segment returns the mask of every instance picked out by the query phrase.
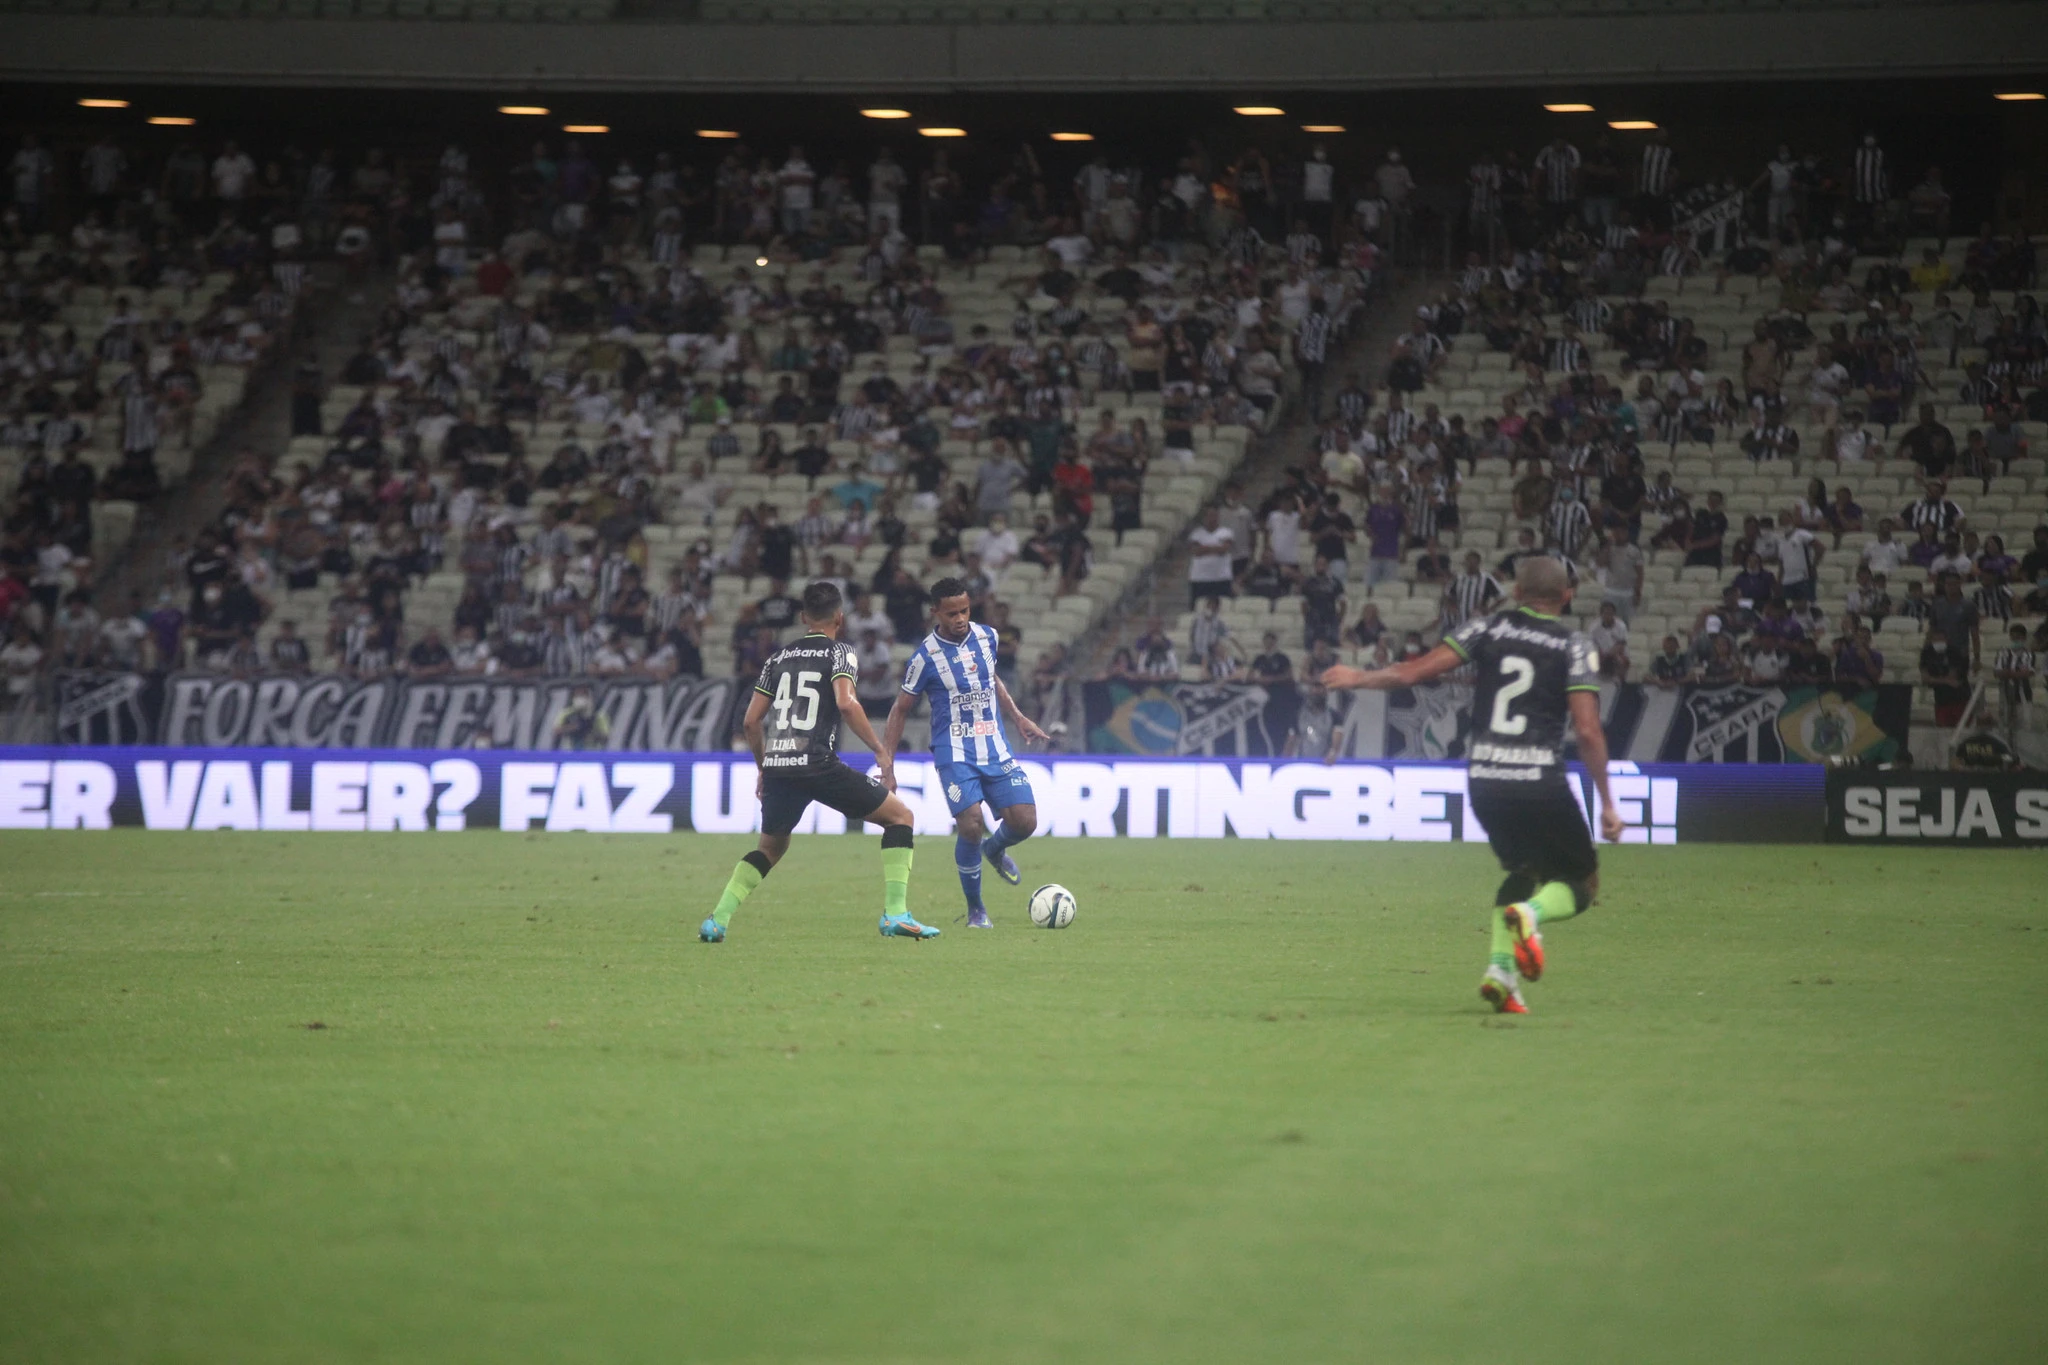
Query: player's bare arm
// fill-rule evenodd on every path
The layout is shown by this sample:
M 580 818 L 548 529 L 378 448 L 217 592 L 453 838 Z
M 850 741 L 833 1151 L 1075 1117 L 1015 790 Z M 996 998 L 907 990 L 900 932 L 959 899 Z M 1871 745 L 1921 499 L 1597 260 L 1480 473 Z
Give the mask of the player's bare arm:
M 842 717 L 855 736 L 875 754 L 878 779 L 890 793 L 896 791 L 893 767 L 893 747 L 886 748 L 876 735 L 871 722 L 857 696 L 853 679 L 842 674 L 834 678 L 834 692 Z M 889 723 L 893 725 L 904 698 L 899 697 L 897 706 L 893 707 Z M 897 726 L 896 735 L 900 739 L 901 728 Z M 757 701 L 766 701 L 757 694 Z
M 1598 712 L 1598 694 L 1588 691 L 1574 691 L 1568 697 L 1570 716 L 1576 735 L 1580 759 L 1592 778 L 1599 797 L 1601 836 L 1609 842 L 1619 842 L 1623 831 L 1623 822 L 1613 803 L 1609 786 L 1607 745 Z
M 764 718 L 770 702 L 769 697 L 757 690 L 752 696 L 743 721 L 743 730 L 753 756 L 757 773 L 756 796 L 757 802 L 763 795 L 762 779 L 764 768 L 765 745 L 763 729 Z
M 1406 689 L 1434 680 L 1463 666 L 1467 661 L 1449 646 L 1441 644 L 1422 656 L 1381 669 L 1366 670 L 1344 665 L 1332 666 L 1321 675 L 1321 684 L 1332 690 L 1374 690 L 1389 691 Z
M 1009 717 L 1026 743 L 1039 742 L 1048 742 L 1049 737 L 1037 724 L 1024 715 L 999 677 L 995 685 L 999 704 L 1005 715 Z M 892 710 L 892 722 L 895 715 Z
M 885 724 L 879 745 L 874 746 L 878 759 L 887 758 L 887 770 L 882 780 L 891 791 L 895 790 L 893 759 L 900 744 L 910 716 L 918 701 L 914 694 L 898 691 Z

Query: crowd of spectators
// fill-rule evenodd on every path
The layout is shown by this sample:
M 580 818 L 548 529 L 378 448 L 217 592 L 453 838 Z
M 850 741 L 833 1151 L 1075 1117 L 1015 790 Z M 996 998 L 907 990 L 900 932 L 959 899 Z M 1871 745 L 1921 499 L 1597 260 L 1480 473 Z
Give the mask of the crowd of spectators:
M 1791 200 L 1751 205 L 1770 222 L 1732 221 L 1724 251 L 1705 258 L 1684 224 L 1734 186 L 1682 187 L 1661 137 L 1646 146 L 1632 197 L 1609 145 L 1587 158 L 1562 140 L 1542 150 L 1529 173 L 1485 157 L 1473 168 L 1473 235 L 1505 242 L 1492 262 L 1475 250 L 1453 288 L 1420 310 L 1376 375 L 1353 373 L 1321 430 L 1319 463 L 1297 469 L 1256 507 L 1233 488 L 1190 534 L 1191 637 L 1178 646 L 1157 623 L 1109 665 L 1111 678 L 1310 679 L 1348 646 L 1382 662 L 1424 649 L 1443 631 L 1500 603 L 1522 553 L 1560 555 L 1599 611 L 1590 627 L 1606 676 L 1665 685 L 1920 682 L 1933 690 L 1936 719 L 1951 724 L 1985 670 L 2012 704 L 2030 699 L 2048 612 L 2048 548 L 2013 556 L 1996 532 L 1977 533 L 1946 493 L 1950 479 L 1987 491 L 2030 454 L 2021 423 L 2048 417 L 2048 324 L 2030 295 L 1995 303 L 1992 292 L 2034 285 L 2037 253 L 2025 234 L 1979 235 L 1956 271 L 1939 250 L 1913 267 L 1884 261 L 1851 278 L 1854 263 L 1900 249 L 1903 230 L 1924 227 L 1918 199 L 1858 198 L 1853 185 L 1805 181 Z M 1681 446 L 1741 453 L 1761 472 L 1806 467 L 1828 474 L 1783 512 L 1729 519 L 1729 496 L 1710 475 L 1680 483 L 1665 456 Z M 1655 551 L 1720 577 L 1723 599 L 1650 651 L 1630 652 L 1629 619 L 1644 602 L 1645 568 Z M 1505 354 L 1517 383 L 1475 427 L 1432 402 L 1449 354 L 1463 346 Z M 1698 273 L 1701 291 L 1723 292 L 1738 275 L 1769 281 L 1779 296 L 1745 341 L 1711 342 L 1684 312 L 1686 279 Z M 1511 501 L 1502 551 L 1446 550 L 1460 526 L 1464 476 L 1508 471 Z M 1216 599 L 1246 595 L 1288 600 L 1305 656 L 1296 667 L 1268 635 L 1258 653 L 1233 638 Z M 1862 508 L 1855 474 L 1889 455 L 1914 462 L 1926 484 L 1907 506 Z M 1393 631 L 1367 596 L 1377 584 L 1405 578 L 1438 596 L 1432 629 Z M 1819 563 L 1850 534 L 1875 532 L 1844 601 L 1819 601 Z M 1872 630 L 1901 615 L 1919 623 L 1920 656 L 1888 667 Z M 1983 418 L 1959 433 L 1940 421 L 1928 399 Z M 1981 348 L 1952 392 L 1958 355 Z M 1661 168 L 1668 194 L 1641 189 Z M 1644 289 L 1659 275 L 1676 281 L 1650 298 Z M 1815 334 L 1808 318 L 1844 314 Z
M 735 143 L 715 166 L 703 170 L 665 152 L 646 159 L 621 158 L 609 177 L 572 142 L 560 158 L 546 143 L 512 173 L 520 206 L 529 218 L 552 212 L 557 232 L 600 217 L 615 240 L 642 237 L 657 260 L 689 240 L 751 245 L 776 262 L 813 259 L 901 234 L 963 263 L 985 258 L 993 247 L 1065 250 L 1081 234 L 1101 247 L 1133 253 L 1151 245 L 1174 257 L 1193 246 L 1242 262 L 1255 262 L 1269 246 L 1298 254 L 1312 241 L 1325 260 L 1370 267 L 1382 247 L 1393 246 L 1409 217 L 1414 183 L 1397 149 L 1388 149 L 1375 167 L 1339 167 L 1322 141 L 1285 154 L 1249 145 L 1233 153 L 1214 153 L 1200 137 L 1189 137 L 1179 155 L 1163 162 L 1097 152 L 1075 167 L 1053 166 L 1030 139 L 1005 147 L 939 148 L 920 166 L 904 165 L 887 146 L 869 156 L 822 156 L 814 163 L 802 145 L 776 151 Z
M 399 263 L 394 304 L 339 378 L 363 396 L 332 430 L 319 419 L 322 375 L 305 379 L 299 431 L 328 439 L 313 468 L 245 457 L 226 514 L 173 563 L 182 610 L 195 664 L 348 668 L 690 673 L 702 668 L 706 630 L 725 630 L 741 673 L 781 631 L 792 583 L 847 575 L 866 545 L 890 547 L 858 604 L 877 652 L 915 626 L 913 567 L 957 565 L 988 588 L 976 608 L 999 620 L 994 584 L 1011 559 L 1043 567 L 1049 593 L 1076 590 L 1100 539 L 1141 525 L 1147 470 L 1182 457 L 1200 424 L 1271 422 L 1292 375 L 1318 431 L 1318 456 L 1254 506 L 1233 490 L 1192 531 L 1191 599 L 1240 594 L 1299 599 L 1306 668 L 1341 644 L 1398 656 L 1497 601 L 1519 553 L 1557 552 L 1600 594 L 1604 669 L 1628 677 L 1627 633 L 1653 549 L 1732 573 L 1738 615 L 1710 614 L 1680 646 L 1700 681 L 1765 679 L 1780 665 L 1742 641 L 1779 614 L 1815 633 L 1814 570 L 1826 539 L 1864 528 L 1852 470 L 1892 448 L 1935 478 L 1992 479 L 2028 453 L 2016 423 L 2048 417 L 2048 325 L 2029 297 L 2000 308 L 1990 293 L 2035 283 L 2032 243 L 1984 230 L 1954 270 L 1941 252 L 1851 275 L 1854 261 L 1898 253 L 1906 232 L 1949 228 L 1938 169 L 1900 197 L 1873 141 L 1831 164 L 1780 149 L 1721 243 L 1687 227 L 1738 187 L 1688 179 L 1664 134 L 1633 145 L 1549 143 L 1530 157 L 1481 155 L 1468 172 L 1467 265 L 1373 367 L 1326 383 L 1325 371 L 1389 247 L 1412 229 L 1416 182 L 1394 149 L 1370 172 L 1342 176 L 1319 145 L 1303 157 L 1213 156 L 1194 139 L 1172 166 L 1136 167 L 1102 155 L 1056 177 L 1027 144 L 972 181 L 939 149 L 920 166 L 735 147 L 713 168 L 670 154 L 600 160 L 591 144 L 538 144 L 511 164 L 475 165 L 460 145 L 414 162 L 288 153 L 261 168 L 231 145 L 167 158 L 152 194 L 115 195 L 36 289 L 16 271 L 6 307 L 31 308 L 70 272 L 106 268 L 92 232 L 112 233 L 159 272 L 231 266 L 247 313 L 309 254 Z M 1735 531 L 1721 490 L 1681 487 L 1654 454 L 1683 442 L 1736 449 L 1756 461 L 1830 461 L 1838 484 Z M 1981 620 L 2035 596 L 2028 569 L 1959 523 L 1934 526 L 1921 503 L 1894 518 L 1913 555 L 1941 552 Z M 1737 274 L 1774 278 L 1781 299 L 1726 370 L 1682 304 L 1690 277 L 1716 291 Z M 1475 427 L 1427 399 L 1453 349 L 1505 352 L 1519 381 Z M 1461 470 L 1513 470 L 1513 548 L 1483 555 L 1444 548 L 1460 527 Z M 258 659 L 254 630 L 277 591 L 336 591 L 324 640 L 286 634 Z M 741 472 L 802 475 L 816 494 L 798 517 L 765 501 L 705 535 Z M 1961 439 L 1905 418 L 1962 350 L 1981 351 L 1953 399 L 1985 413 Z M 996 271 L 1017 305 L 1007 326 L 955 326 L 948 271 Z M 1442 592 L 1436 630 L 1389 632 L 1366 595 L 1404 575 Z M 408 632 L 405 588 L 444 568 L 466 583 L 452 621 Z M 1189 659 L 1212 677 L 1261 676 L 1256 657 L 1213 628 Z M 768 580 L 768 594 L 714 623 L 710 583 L 721 572 Z M 1885 613 L 1856 593 L 1822 662 L 1841 677 L 1840 656 Z M 1157 629 L 1111 671 L 1156 677 L 1181 659 Z M 1093 404 L 1117 390 L 1162 394 L 1157 430 Z M 692 248 L 704 240 L 747 244 L 757 264 L 706 265 Z M 657 574 L 645 528 L 684 528 L 684 550 Z M 45 225 L 20 191 L 28 145 L 8 232 Z M 206 630 L 208 565 L 232 565 Z M 526 448 L 542 420 L 571 424 L 547 451 Z M 904 337 L 921 357 L 907 375 L 882 359 Z M 1939 575 L 1894 606 L 1950 596 Z M 1010 525 L 1016 490 L 1034 495 L 1032 523 Z M 1898 572 L 1873 565 L 1871 591 L 1890 591 Z
M 1077 591 L 1098 545 L 1142 526 L 1147 471 L 1191 463 L 1198 429 L 1274 422 L 1290 370 L 1316 376 L 1373 283 L 1374 243 L 1348 231 L 1350 266 L 1325 265 L 1325 237 L 1262 247 L 1263 207 L 1220 191 L 1173 232 L 1126 214 L 1127 174 L 1098 159 L 1056 194 L 1040 184 L 1025 197 L 1046 213 L 1042 245 L 998 278 L 1016 308 L 1005 326 L 954 326 L 945 261 L 917 251 L 882 196 L 897 179 L 887 152 L 871 167 L 865 217 L 847 211 L 829 173 L 795 195 L 806 164 L 796 148 L 778 170 L 766 237 L 735 229 L 736 200 L 722 188 L 699 225 L 691 177 L 662 156 L 644 181 L 627 165 L 604 178 L 576 144 L 486 174 L 457 146 L 409 174 L 371 152 L 346 182 L 331 155 L 266 167 L 265 179 L 297 188 L 218 219 L 223 238 L 251 224 L 249 278 L 311 252 L 359 249 L 353 229 L 377 227 L 398 271 L 390 305 L 337 378 L 360 396 L 335 420 L 317 364 L 294 374 L 294 433 L 320 440 L 317 460 L 245 452 L 230 473 L 223 512 L 169 555 L 162 592 L 93 630 L 68 626 L 50 639 L 45 664 L 405 673 L 700 674 L 707 630 L 728 631 L 734 670 L 747 675 L 794 623 L 792 584 L 835 577 L 851 591 L 854 641 L 871 661 L 923 631 L 917 575 L 952 568 L 977 587 L 976 613 L 1001 626 L 1007 613 L 993 586 L 1011 561 L 1040 567 L 1047 595 Z M 814 494 L 799 517 L 766 500 L 712 526 L 740 472 L 803 477 Z M 407 622 L 408 588 L 441 571 L 460 572 L 464 587 L 451 619 Z M 262 627 L 283 595 L 314 591 L 328 597 L 325 631 Z M 756 267 L 700 265 L 689 238 L 704 230 L 760 243 Z M 147 197 L 119 220 L 172 246 L 188 216 Z M 714 622 L 711 589 L 718 573 L 769 584 L 765 595 Z M 1108 393 L 1160 395 L 1155 418 L 1094 406 Z M 681 546 L 657 572 L 647 527 L 673 527 Z M 889 549 L 865 582 L 846 580 L 868 545 Z M 1052 642 L 1039 659 L 1049 685 L 1063 675 L 1064 646 Z M 918 357 L 908 373 L 884 354 L 907 337 Z M 1018 491 L 1033 499 L 1030 524 L 1008 524 Z M 476 186 L 503 175 L 512 193 L 494 204 Z M 1002 666 L 1015 676 L 1018 632 L 1006 630 Z M 997 247 L 1031 240 L 1015 232 L 976 238 Z M 1196 239 L 1225 222 L 1218 252 Z M 951 175 L 940 156 L 922 178 Z
M 1599 536 L 1583 558 L 1566 551 L 1552 520 L 1529 515 L 1509 528 L 1515 547 L 1499 554 L 1446 551 L 1439 535 L 1410 535 L 1408 508 L 1391 479 L 1364 512 L 1364 547 L 1440 597 L 1433 628 L 1393 629 L 1366 594 L 1376 579 L 1350 572 L 1359 532 L 1340 494 L 1305 469 L 1259 507 L 1248 506 L 1234 486 L 1192 531 L 1191 596 L 1197 608 L 1184 649 L 1157 622 L 1109 663 L 1106 678 L 1127 681 L 1181 679 L 1191 666 L 1212 682 L 1312 681 L 1347 648 L 1362 651 L 1376 667 L 1419 654 L 1461 621 L 1503 605 L 1521 555 L 1559 556 L 1597 612 L 1588 627 L 1603 678 L 1660 686 L 1835 686 L 1853 692 L 1884 682 L 1915 681 L 1931 690 L 1936 723 L 1954 726 L 1980 678 L 2008 709 L 2030 704 L 2048 652 L 2048 521 L 2034 527 L 2031 545 L 2008 548 L 2001 534 L 1974 531 L 1940 479 L 1927 479 L 1921 496 L 1889 513 L 1865 512 L 1847 481 L 1830 488 L 1818 477 L 1782 515 L 1748 516 L 1731 528 L 1720 491 L 1709 492 L 1697 514 L 1663 471 L 1660 500 L 1645 500 L 1640 520 L 1627 518 L 1609 489 L 1597 494 Z M 1643 604 L 1645 546 L 1682 552 L 1684 566 L 1713 568 L 1724 583 L 1718 600 L 1646 651 L 1632 640 L 1630 619 Z M 1280 631 L 1267 631 L 1255 655 L 1235 638 L 1218 605 L 1229 596 L 1261 596 L 1299 619 L 1300 662 L 1283 654 Z M 1822 600 L 1818 569 L 1852 532 L 1875 532 L 1854 548 L 1854 579 L 1840 600 Z M 1918 655 L 1889 665 L 1876 637 L 1887 621 L 1908 621 Z M 1257 547 L 1255 556 L 1234 556 L 1236 544 Z
M 92 603 L 103 565 L 95 529 L 97 504 L 149 504 L 168 486 L 163 457 L 175 454 L 181 468 L 203 430 L 196 418 L 223 370 L 251 371 L 288 345 L 306 287 L 308 262 L 327 248 L 308 239 L 304 174 L 294 180 L 274 164 L 261 171 L 230 141 L 210 161 L 195 143 L 181 146 L 155 166 L 140 164 L 112 137 L 97 139 L 69 166 L 60 167 L 50 149 L 31 133 L 23 136 L 8 163 L 9 203 L 0 216 L 0 502 L 0 623 L 8 699 L 19 703 L 48 666 L 124 663 L 140 658 L 145 640 L 125 613 L 103 619 Z M 68 214 L 53 212 L 59 183 L 69 184 Z

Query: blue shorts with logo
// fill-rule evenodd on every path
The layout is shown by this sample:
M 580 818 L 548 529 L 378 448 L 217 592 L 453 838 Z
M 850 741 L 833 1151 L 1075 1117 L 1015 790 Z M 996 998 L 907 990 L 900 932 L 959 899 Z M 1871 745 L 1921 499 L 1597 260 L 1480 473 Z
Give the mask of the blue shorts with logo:
M 934 768 L 951 813 L 956 816 L 984 802 L 999 812 L 1017 804 L 1037 804 L 1028 778 L 1014 759 L 994 764 L 964 764 L 936 761 Z

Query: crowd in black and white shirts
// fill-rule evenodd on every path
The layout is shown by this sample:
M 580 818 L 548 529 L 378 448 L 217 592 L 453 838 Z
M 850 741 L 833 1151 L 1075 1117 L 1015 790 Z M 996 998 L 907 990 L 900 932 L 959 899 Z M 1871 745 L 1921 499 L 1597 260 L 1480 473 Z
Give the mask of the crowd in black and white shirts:
M 700 272 L 664 205 L 684 179 L 619 172 L 599 187 L 575 148 L 545 176 L 539 160 L 515 171 L 514 229 L 488 251 L 469 235 L 478 173 L 451 147 L 429 177 L 391 174 L 392 196 L 416 195 L 434 209 L 431 239 L 402 255 L 394 302 L 338 377 L 360 395 L 336 420 L 321 420 L 321 375 L 307 377 L 297 430 L 323 438 L 317 462 L 288 465 L 252 454 L 237 468 L 227 510 L 167 564 L 163 600 L 145 604 L 152 662 L 227 669 L 330 667 L 365 677 L 391 672 L 700 673 L 714 573 L 757 575 L 777 586 L 724 622 L 743 673 L 789 625 L 790 582 L 844 575 L 867 544 L 890 548 L 858 603 L 877 648 L 915 627 L 915 567 L 956 566 L 983 589 L 977 611 L 1001 618 L 990 584 L 1009 558 L 1043 566 L 1049 591 L 1072 592 L 1087 575 L 1095 541 L 1140 526 L 1147 468 L 1189 462 L 1198 428 L 1273 421 L 1291 364 L 1323 365 L 1370 283 L 1369 273 L 1323 266 L 1315 250 L 1214 258 L 1146 232 L 1127 242 L 1115 183 L 1101 199 L 1087 176 L 1035 266 L 1007 283 L 1019 302 L 1011 327 L 956 334 L 941 272 L 890 230 L 858 252 L 859 292 L 805 269 Z M 739 470 L 807 477 L 820 495 L 798 519 L 767 503 L 741 511 L 724 543 L 690 543 L 674 571 L 652 581 L 645 527 L 709 523 Z M 777 237 L 802 236 L 839 203 L 822 180 L 804 197 L 796 154 L 778 172 Z M 428 573 L 459 570 L 466 585 L 451 622 L 408 621 L 407 589 Z M 282 592 L 326 596 L 325 629 L 262 631 Z M 1162 393 L 1157 427 L 1092 405 L 1111 390 Z M 925 358 L 906 379 L 882 365 L 882 346 L 908 335 Z M 1046 499 L 1034 526 L 1006 525 L 1016 490 Z M 911 547 L 903 511 L 933 513 L 930 543 Z M 568 424 L 549 450 L 528 449 L 538 421 Z M 943 441 L 968 443 L 972 470 L 940 457 Z M 969 531 L 985 532 L 976 555 L 960 548 Z
M 1412 407 L 1406 390 L 1446 348 L 1486 341 L 1464 336 L 1467 308 L 1514 308 L 1514 298 L 1450 297 L 1421 314 L 1388 361 L 1389 389 L 1382 404 L 1362 373 L 1338 397 L 1338 416 L 1324 428 L 1320 466 L 1301 470 L 1256 511 L 1227 498 L 1191 535 L 1197 557 L 1189 586 L 1193 601 L 1242 593 L 1300 597 L 1303 645 L 1319 663 L 1332 645 L 1374 646 L 1385 632 L 1375 610 L 1347 629 L 1344 614 L 1363 597 L 1343 584 L 1402 576 L 1441 590 L 1440 630 L 1497 602 L 1522 553 L 1561 555 L 1600 614 L 1591 628 L 1604 676 L 1666 685 L 1798 682 L 1855 687 L 1905 677 L 1932 687 L 1938 716 L 1953 719 L 1986 666 L 2010 703 L 2033 696 L 2027 672 L 2048 640 L 2048 526 L 2024 557 L 2009 553 L 1998 535 L 1974 533 L 1937 476 L 1906 506 L 1865 512 L 1851 483 L 1816 480 L 1782 516 L 1750 517 L 1731 527 L 1724 491 L 1680 488 L 1668 467 L 1646 479 L 1645 443 L 1740 433 L 1734 445 L 1759 463 L 1794 458 L 1799 446 L 1769 383 L 1783 372 L 1784 346 L 1766 325 L 1742 355 L 1747 402 L 1724 379 L 1703 403 L 1704 377 L 1682 351 L 1691 329 L 1662 306 L 1625 305 L 1608 324 L 1644 341 L 1634 393 L 1612 384 L 1577 353 L 1571 372 L 1556 372 L 1557 346 L 1523 352 L 1525 386 L 1473 432 L 1426 400 Z M 1648 551 L 1677 551 L 1685 566 L 1714 568 L 1724 583 L 1723 599 L 1668 641 L 1630 643 L 1629 620 L 1642 604 Z M 1514 469 L 1509 526 L 1516 547 L 1496 561 L 1444 551 L 1439 536 L 1458 527 L 1460 473 Z M 1989 479 L 2028 453 L 2021 436 L 1988 453 L 1978 432 L 1962 443 L 1925 408 L 1918 423 L 1896 431 L 1897 452 L 1933 475 Z M 1819 601 L 1819 566 L 1850 534 L 1876 532 L 1845 603 Z M 1899 615 L 1924 623 L 1920 658 L 1887 664 L 1873 631 Z M 1858 425 L 1857 450 L 1829 449 L 1839 481 L 1851 478 L 1855 460 L 1880 458 L 1884 448 Z M 1194 657 L 1206 669 L 1217 640 L 1203 638 Z M 1196 619 L 1213 636 L 1222 618 L 1206 611 Z M 1244 546 L 1227 576 L 1220 554 Z M 1479 278 L 1479 296 L 1502 285 Z
M 426 217 L 393 242 L 394 248 L 445 253 L 445 262 L 526 229 L 587 244 L 585 265 L 614 246 L 673 266 L 698 243 L 747 245 L 779 267 L 876 253 L 893 264 L 918 244 L 934 246 L 958 263 L 982 260 L 995 246 L 1052 251 L 1069 269 L 1102 264 L 1113 250 L 1135 259 L 1150 248 L 1176 260 L 1191 248 L 1237 262 L 1256 262 L 1272 248 L 1296 262 L 1372 271 L 1380 249 L 1406 224 L 1414 183 L 1396 148 L 1386 150 L 1375 168 L 1337 166 L 1324 144 L 1282 156 L 1254 147 L 1219 155 L 1193 137 L 1171 163 L 1150 163 L 1102 152 L 1075 168 L 1025 142 L 998 153 L 966 144 L 937 148 L 916 162 L 900 159 L 894 147 L 757 147 L 741 139 L 725 142 L 714 165 L 685 150 L 604 150 L 596 140 L 540 141 L 509 166 L 475 167 L 462 147 L 447 147 L 431 181 L 406 202 L 423 207 Z
M 11 201 L 0 217 L 0 486 L 6 493 L 0 535 L 0 632 L 13 652 L 14 692 L 25 693 L 31 655 L 39 669 L 131 660 L 149 644 L 130 612 L 113 612 L 103 621 L 91 601 L 100 566 L 94 541 L 94 505 L 102 500 L 148 503 L 167 483 L 161 455 L 189 450 L 205 430 L 195 420 L 212 372 L 224 367 L 253 368 L 287 344 L 306 287 L 306 208 L 318 215 L 320 195 L 297 196 L 308 184 L 274 164 L 260 171 L 231 140 L 208 154 L 193 142 L 151 156 L 108 135 L 60 161 L 36 136 L 25 135 L 10 162 Z

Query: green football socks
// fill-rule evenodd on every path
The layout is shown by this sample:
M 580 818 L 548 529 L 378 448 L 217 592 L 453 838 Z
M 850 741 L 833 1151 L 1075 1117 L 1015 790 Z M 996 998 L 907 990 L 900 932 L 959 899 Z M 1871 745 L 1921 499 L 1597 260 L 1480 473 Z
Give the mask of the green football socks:
M 764 854 L 755 853 L 747 855 L 736 864 L 711 917 L 720 927 L 729 927 L 734 913 L 761 884 L 770 869 Z M 904 827 L 900 846 L 893 839 L 882 848 L 885 912 L 893 917 L 907 914 L 908 890 L 913 851 L 908 845 L 908 828 Z
M 1546 925 L 1554 921 L 1571 918 L 1578 913 L 1576 896 L 1572 887 L 1566 883 L 1553 881 L 1542 885 L 1527 903 L 1536 907 L 1539 925 Z
M 908 888 L 913 856 L 913 848 L 884 846 L 881 851 L 883 869 L 885 914 L 893 917 L 907 915 Z
M 766 874 L 754 863 L 743 858 L 736 866 L 711 917 L 722 927 L 729 927 L 734 912 L 763 881 Z
M 1496 906 L 1492 911 L 1491 945 L 1489 961 L 1492 966 L 1512 971 L 1515 967 L 1513 952 L 1514 940 L 1511 932 L 1506 925 L 1502 907 Z

